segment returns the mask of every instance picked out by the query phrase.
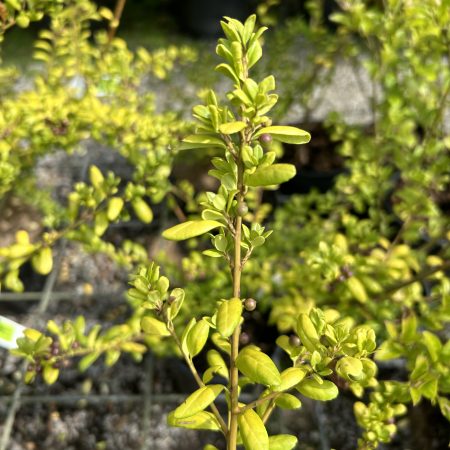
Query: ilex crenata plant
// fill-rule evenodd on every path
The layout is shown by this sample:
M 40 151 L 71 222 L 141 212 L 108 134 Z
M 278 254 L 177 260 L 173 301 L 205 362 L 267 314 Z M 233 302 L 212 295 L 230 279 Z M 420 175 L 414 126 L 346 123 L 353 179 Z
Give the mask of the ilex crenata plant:
M 155 277 L 154 267 L 149 271 L 144 269 L 133 279 L 130 294 L 147 311 L 141 321 L 144 333 L 172 337 L 198 383 L 198 389 L 168 415 L 169 425 L 187 428 L 215 430 L 223 434 L 229 450 L 233 450 L 241 443 L 248 450 L 276 448 L 290 449 L 296 447 L 296 436 L 284 435 L 270 436 L 265 425 L 276 407 L 292 409 L 301 407 L 301 401 L 289 391 L 299 392 L 308 397 L 321 401 L 331 400 L 338 395 L 338 389 L 332 378 L 340 377 L 360 396 L 365 387 L 375 385 L 376 366 L 370 358 L 376 347 L 374 330 L 364 326 L 352 328 L 352 322 L 342 318 L 334 311 L 311 310 L 308 314 L 299 314 L 296 323 L 296 337 L 281 336 L 277 342 L 290 356 L 293 366 L 280 370 L 270 356 L 253 344 L 239 349 L 239 340 L 245 310 L 251 312 L 258 306 L 255 299 L 241 297 L 241 279 L 247 262 L 255 249 L 263 245 L 271 233 L 258 223 L 252 223 L 247 220 L 252 215 L 246 200 L 252 190 L 280 184 L 294 177 L 296 173 L 294 165 L 275 163 L 276 153 L 262 147 L 273 139 L 282 142 L 300 144 L 309 142 L 309 133 L 294 127 L 273 125 L 268 114 L 277 101 L 274 78 L 269 76 L 258 82 L 250 77 L 251 69 L 263 55 L 259 39 L 266 28 L 255 29 L 255 16 L 251 16 L 244 24 L 229 18 L 221 23 L 226 37 L 218 41 L 217 54 L 226 60 L 215 69 L 233 81 L 233 88 L 227 95 L 227 103 L 220 102 L 213 90 L 208 93 L 205 104 L 194 107 L 194 116 L 198 122 L 196 133 L 184 139 L 180 149 L 217 148 L 222 154 L 213 158 L 211 174 L 221 182 L 217 192 L 206 192 L 201 219 L 188 221 L 163 231 L 164 238 L 178 241 L 209 234 L 213 247 L 203 252 L 205 256 L 224 259 L 229 267 L 232 283 L 232 297 L 225 299 L 210 298 L 210 313 L 202 317 L 193 317 L 183 329 L 178 330 L 174 323 L 184 297 L 178 288 L 169 293 L 167 277 Z M 195 357 L 202 352 L 209 338 L 216 348 L 207 352 L 208 369 L 201 375 L 196 369 Z M 241 392 L 248 384 L 261 386 L 262 394 L 246 404 L 240 398 Z M 216 397 L 225 394 L 228 408 L 226 417 L 222 416 L 215 404 Z M 167 293 L 161 296 L 161 288 Z

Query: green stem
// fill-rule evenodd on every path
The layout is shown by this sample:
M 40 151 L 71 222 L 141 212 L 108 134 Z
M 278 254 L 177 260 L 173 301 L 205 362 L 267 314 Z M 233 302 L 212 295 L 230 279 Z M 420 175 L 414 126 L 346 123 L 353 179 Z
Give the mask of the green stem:
M 183 350 L 181 343 L 172 325 L 171 327 L 167 326 L 168 329 L 176 343 L 182 353 L 185 360 L 195 380 L 200 388 L 205 386 L 199 374 L 198 373 L 192 360 Z M 213 402 L 210 406 L 211 411 L 212 411 L 219 423 L 221 428 L 222 433 L 226 436 L 228 432 L 227 427 L 220 413 Z
M 261 404 L 270 400 L 274 400 L 275 398 L 281 394 L 281 392 L 273 392 L 252 402 L 240 408 L 239 413 L 242 413 L 250 409 L 252 409 L 260 405 Z
M 241 327 L 237 326 L 233 334 L 231 340 L 230 373 L 230 402 L 229 425 L 229 432 L 227 442 L 227 450 L 236 450 L 237 444 L 238 425 L 237 420 L 239 412 L 238 397 L 238 384 L 239 374 L 235 363 L 239 352 L 239 342 Z M 234 242 L 233 277 L 233 297 L 240 298 L 240 290 L 242 266 L 241 255 L 241 245 L 242 217 L 238 216 L 236 220 Z M 239 191 L 237 195 L 237 201 L 239 205 L 244 199 L 244 193 L 243 178 L 244 168 L 241 160 L 238 158 L 237 163 L 238 172 L 237 177 L 237 186 Z

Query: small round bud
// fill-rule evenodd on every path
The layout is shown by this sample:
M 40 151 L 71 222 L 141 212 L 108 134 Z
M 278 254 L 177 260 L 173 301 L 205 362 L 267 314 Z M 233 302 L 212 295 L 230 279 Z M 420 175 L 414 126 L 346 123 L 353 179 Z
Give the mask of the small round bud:
M 75 350 L 79 349 L 80 347 L 80 343 L 78 341 L 74 341 L 71 346 L 72 349 Z
M 53 356 L 57 356 L 60 352 L 60 345 L 58 341 L 53 341 L 50 347 L 50 351 Z
M 272 141 L 273 140 L 271 135 L 267 133 L 263 133 L 259 138 L 260 143 L 263 144 L 270 144 Z
M 243 332 L 242 331 L 239 337 L 239 341 L 241 345 L 246 345 L 250 342 L 250 338 L 248 334 L 249 333 Z
M 237 212 L 238 216 L 242 217 L 246 215 L 247 214 L 249 210 L 247 204 L 244 202 L 240 202 L 237 207 Z
M 257 303 L 255 299 L 251 298 L 247 298 L 244 302 L 244 306 L 247 311 L 252 311 L 256 309 L 256 307 Z
M 297 347 L 300 346 L 301 342 L 299 337 L 296 335 L 292 334 L 289 338 L 289 345 L 293 347 Z

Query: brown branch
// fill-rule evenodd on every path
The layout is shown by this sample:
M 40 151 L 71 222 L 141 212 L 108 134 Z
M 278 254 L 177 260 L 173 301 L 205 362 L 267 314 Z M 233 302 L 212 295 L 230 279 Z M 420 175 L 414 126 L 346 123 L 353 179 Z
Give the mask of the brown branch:
M 110 43 L 114 38 L 118 27 L 120 23 L 120 21 L 126 2 L 126 0 L 117 0 L 115 7 L 114 13 L 114 17 L 113 21 L 111 21 L 108 32 L 108 43 Z

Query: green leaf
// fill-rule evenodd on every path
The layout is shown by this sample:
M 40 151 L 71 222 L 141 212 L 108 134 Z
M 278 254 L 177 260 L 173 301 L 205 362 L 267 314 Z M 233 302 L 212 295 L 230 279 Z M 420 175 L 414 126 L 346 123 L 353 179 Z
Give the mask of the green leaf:
M 185 295 L 185 291 L 180 288 L 176 288 L 171 291 L 169 298 L 171 302 L 170 307 L 168 310 L 168 318 L 169 320 L 173 320 L 177 315 L 184 301 Z
M 179 241 L 188 239 L 194 237 L 199 236 L 215 228 L 225 226 L 221 223 L 213 220 L 201 220 L 197 221 L 189 221 L 179 224 L 164 231 L 162 235 L 165 239 Z
M 269 450 L 290 450 L 294 449 L 297 444 L 298 440 L 295 436 L 286 434 L 282 434 L 278 435 L 274 435 L 269 437 Z
M 242 121 L 234 121 L 236 122 L 231 122 L 223 124 L 219 126 L 219 131 L 223 134 L 228 135 L 236 133 L 246 128 L 246 123 Z
M 368 300 L 368 296 L 365 288 L 363 284 L 359 279 L 354 276 L 351 276 L 347 281 L 347 286 L 350 292 L 356 300 L 357 300 L 361 303 L 366 303 Z
M 428 331 L 423 331 L 422 335 L 423 339 L 423 342 L 427 348 L 433 362 L 435 362 L 438 360 L 439 354 L 442 348 L 442 344 L 439 338 L 434 334 Z
M 113 197 L 109 200 L 107 208 L 107 217 L 109 221 L 113 221 L 117 219 L 121 212 L 123 208 L 124 202 L 122 198 L 118 197 Z
M 352 381 L 356 381 L 361 380 L 365 376 L 362 363 L 359 359 L 349 356 L 345 356 L 338 361 L 336 365 L 336 372 L 343 378 Z
M 441 412 L 448 421 L 450 421 L 450 400 L 445 397 L 438 397 L 438 401 Z
M 237 84 L 239 84 L 239 79 L 237 75 L 233 69 L 229 64 L 223 63 L 216 66 L 215 70 L 220 73 L 228 77 Z
M 191 429 L 199 429 L 216 431 L 220 430 L 220 426 L 215 416 L 211 412 L 205 411 L 201 411 L 188 417 L 182 418 L 176 418 L 173 411 L 168 414 L 167 418 L 167 422 L 169 426 Z
M 269 450 L 269 438 L 264 424 L 258 414 L 250 408 L 238 416 L 238 423 L 241 437 L 246 450 Z
M 281 376 L 276 366 L 270 357 L 254 346 L 247 346 L 240 351 L 236 360 L 236 365 L 243 374 L 255 382 L 269 386 L 278 386 L 281 382 Z
M 241 300 L 237 298 L 233 298 L 222 302 L 218 309 L 216 321 L 217 330 L 225 339 L 232 335 L 234 331 L 239 324 L 241 317 L 243 308 Z
M 307 374 L 307 370 L 303 368 L 292 367 L 284 370 L 281 374 L 281 383 L 277 390 L 282 391 L 288 390 L 292 388 L 302 381 Z
M 165 336 L 170 336 L 170 333 L 165 323 L 153 317 L 149 316 L 144 316 L 141 320 L 141 327 L 145 333 L 150 335 Z
M 91 184 L 97 189 L 100 189 L 104 181 L 104 177 L 102 173 L 98 167 L 94 165 L 91 165 L 89 169 L 89 176 Z
M 297 324 L 296 328 L 298 336 L 300 337 L 301 343 L 304 346 L 312 353 L 316 348 L 320 342 L 320 339 L 316 329 L 310 318 L 308 314 L 302 313 L 297 320 Z
M 207 341 L 209 333 L 209 325 L 205 320 L 201 319 L 192 327 L 187 336 L 187 348 L 189 353 L 191 357 L 193 357 L 200 353 Z
M 302 404 L 300 400 L 292 394 L 284 393 L 282 394 L 281 394 L 276 398 L 275 403 L 278 407 L 285 409 L 296 409 L 300 408 Z
M 141 198 L 135 198 L 131 203 L 134 211 L 139 220 L 146 224 L 150 223 L 153 219 L 153 214 L 152 210 L 148 204 Z
M 48 275 L 51 271 L 53 266 L 53 262 L 52 249 L 49 247 L 44 247 L 36 253 L 32 258 L 32 264 L 35 271 L 42 275 Z
M 270 127 L 265 127 L 259 130 L 254 136 L 258 137 L 263 134 L 269 134 L 275 139 L 285 143 L 298 144 L 302 144 L 307 143 L 311 140 L 311 135 L 307 132 L 298 128 L 290 126 L 268 126 Z
M 100 356 L 100 353 L 96 352 L 93 352 L 83 357 L 80 361 L 78 365 L 79 370 L 82 372 L 86 371 Z
M 276 185 L 287 181 L 293 178 L 296 174 L 296 169 L 294 165 L 288 164 L 274 164 L 267 167 L 262 167 L 258 168 L 251 174 L 246 174 L 245 180 L 245 184 L 255 187 L 262 186 L 267 186 Z
M 225 147 L 225 144 L 222 139 L 213 134 L 191 134 L 182 140 L 187 144 L 196 144 L 207 145 L 210 147 Z
M 193 415 L 205 409 L 211 404 L 224 388 L 224 386 L 220 385 L 209 385 L 201 388 L 192 393 L 182 404 L 173 411 L 173 417 L 176 419 L 182 419 Z
M 43 370 L 43 378 L 46 384 L 51 385 L 55 383 L 58 378 L 59 374 L 59 370 L 50 365 L 46 365 Z
M 315 378 L 311 378 L 303 380 L 296 388 L 299 392 L 307 397 L 314 399 L 314 400 L 325 401 L 331 400 L 337 397 L 339 392 L 337 386 L 332 382 L 324 379 L 322 384 L 319 384 Z

